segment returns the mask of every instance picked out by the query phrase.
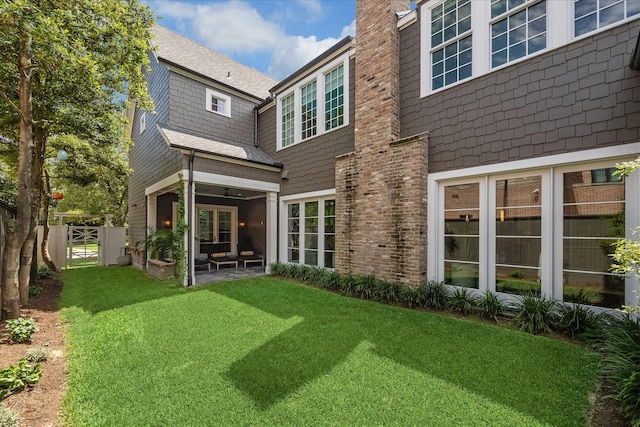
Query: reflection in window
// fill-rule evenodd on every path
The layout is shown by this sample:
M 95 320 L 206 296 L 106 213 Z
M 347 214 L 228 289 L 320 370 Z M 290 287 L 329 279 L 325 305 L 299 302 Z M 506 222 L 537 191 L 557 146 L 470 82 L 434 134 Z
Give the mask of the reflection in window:
M 640 1 L 636 0 L 576 0 L 574 4 L 574 33 L 576 37 L 606 26 L 622 20 L 626 18 L 640 14 Z
M 625 237 L 625 185 L 623 180 L 613 181 L 598 181 L 607 178 L 607 169 L 599 169 L 564 173 L 563 194 L 563 295 L 565 301 L 575 301 L 580 293 L 587 298 L 590 305 L 616 308 L 624 303 L 624 277 L 610 272 L 612 245 L 616 239 Z M 612 185 L 598 185 L 598 182 L 612 182 Z
M 301 139 L 309 138 L 316 135 L 317 129 L 317 108 L 316 89 L 317 83 L 314 81 L 301 89 Z
M 326 200 L 324 203 L 324 267 L 331 268 L 335 268 L 335 200 Z
M 300 205 L 297 203 L 288 204 L 288 240 L 287 244 L 288 250 L 287 258 L 288 262 L 299 263 L 300 237 L 299 223 L 300 209 Z
M 456 286 L 478 288 L 479 262 L 479 183 L 472 183 L 445 187 L 445 214 L 444 218 L 445 226 L 444 246 L 445 252 L 444 260 L 445 276 L 445 283 Z
M 495 22 L 491 26 L 491 37 L 492 67 L 496 67 L 546 48 L 546 2 L 543 0 L 533 5 L 510 14 Z M 492 5 L 492 19 L 524 3 L 523 1 L 493 0 Z
M 519 294 L 530 292 L 540 292 L 541 226 L 541 197 L 542 181 L 540 176 L 515 178 L 496 181 L 496 234 L 495 238 L 496 252 L 496 291 L 501 292 Z

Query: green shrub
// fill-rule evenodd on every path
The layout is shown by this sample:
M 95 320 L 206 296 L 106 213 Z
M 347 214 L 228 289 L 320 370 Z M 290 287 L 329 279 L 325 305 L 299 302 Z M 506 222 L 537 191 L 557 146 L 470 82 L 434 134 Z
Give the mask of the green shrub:
M 270 264 L 270 275 L 277 276 L 284 276 L 285 271 L 287 267 L 283 264 L 279 262 L 275 262 L 275 263 Z
M 487 290 L 477 301 L 477 306 L 481 315 L 482 316 L 486 316 L 498 322 L 498 316 L 502 315 L 506 311 L 506 306 L 496 293 Z
M 340 282 L 339 288 L 339 292 L 343 295 L 349 297 L 356 295 L 358 283 L 356 279 L 350 276 L 344 276 Z
M 30 361 L 35 363 L 44 361 L 47 359 L 48 355 L 48 350 L 43 347 L 35 347 L 37 348 L 32 348 L 27 351 L 26 356 L 26 360 Z
M 29 295 L 30 297 L 39 295 L 42 291 L 44 289 L 40 286 L 38 286 L 30 285 L 29 290 Z
M 594 330 L 598 327 L 599 317 L 593 310 L 586 306 L 581 304 L 561 304 L 559 312 L 559 316 L 557 324 L 558 328 L 565 333 L 569 334 L 573 337 L 579 336 L 590 330 Z
M 401 297 L 402 287 L 399 283 L 391 283 L 379 280 L 377 283 L 378 289 L 378 294 L 381 301 L 389 303 L 394 303 L 399 301 Z
M 0 400 L 2 399 L 10 393 L 16 393 L 28 386 L 32 386 L 38 383 L 42 375 L 42 368 L 40 364 L 32 365 L 28 363 L 26 359 L 22 359 L 15 365 L 11 365 L 8 367 L 0 370 Z
M 448 306 L 451 310 L 467 314 L 471 312 L 475 303 L 476 303 L 476 298 L 471 294 L 467 288 L 456 288 L 451 296 L 448 301 Z
M 53 271 L 45 264 L 40 264 L 38 267 L 37 274 L 38 278 L 46 278 L 52 275 Z
M 557 301 L 532 293 L 527 293 L 519 297 L 516 307 L 516 313 L 514 319 L 515 325 L 523 331 L 533 334 L 540 332 L 550 332 L 552 328 L 556 316 L 554 311 Z
M 12 340 L 17 343 L 29 342 L 33 334 L 39 331 L 39 329 L 36 324 L 35 320 L 31 318 L 23 318 L 22 317 L 15 319 L 7 320 L 6 325 L 8 331 L 7 334 L 11 336 Z
M 508 273 L 508 276 L 515 279 L 525 279 L 525 276 L 521 271 L 517 270 L 512 270 L 512 271 Z
M 420 300 L 418 290 L 407 286 L 403 286 L 400 290 L 399 295 L 399 300 L 405 304 L 410 308 L 420 303 Z
M 605 330 L 605 346 L 606 354 L 600 365 L 601 372 L 609 381 L 614 392 L 614 397 L 620 402 L 623 409 L 630 418 L 633 426 L 640 426 L 640 320 L 629 314 L 621 318 L 614 318 Z
M 363 299 L 373 300 L 377 299 L 377 289 L 375 276 L 367 275 L 365 276 L 358 276 L 356 279 L 355 291 L 354 294 L 359 296 Z
M 0 405 L 0 427 L 18 427 L 18 414 L 14 411 L 9 409 L 2 405 Z
M 438 309 L 443 309 L 448 305 L 449 296 L 445 287 L 442 282 L 429 281 L 420 285 L 418 289 L 419 297 L 419 301 L 423 306 Z
M 325 270 L 323 275 L 320 277 L 319 284 L 322 288 L 334 290 L 338 289 L 340 284 L 341 278 L 340 274 L 336 271 L 329 271 Z

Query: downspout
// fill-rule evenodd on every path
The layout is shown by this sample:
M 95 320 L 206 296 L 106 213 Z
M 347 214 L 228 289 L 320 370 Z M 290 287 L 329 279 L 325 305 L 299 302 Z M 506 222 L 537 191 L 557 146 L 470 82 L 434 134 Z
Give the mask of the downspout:
M 193 205 L 193 186 L 194 164 L 194 159 L 195 153 L 193 149 L 191 149 L 189 159 L 188 195 L 188 207 L 187 211 L 189 216 L 188 238 L 187 263 L 188 273 L 187 286 L 193 286 L 192 265 L 194 256 L 191 252 L 191 250 L 193 239 L 193 228 L 194 224 L 190 224 L 194 216 L 192 215 L 194 206 Z
M 258 111 L 257 107 L 254 107 L 254 147 L 258 147 L 259 146 L 258 141 Z

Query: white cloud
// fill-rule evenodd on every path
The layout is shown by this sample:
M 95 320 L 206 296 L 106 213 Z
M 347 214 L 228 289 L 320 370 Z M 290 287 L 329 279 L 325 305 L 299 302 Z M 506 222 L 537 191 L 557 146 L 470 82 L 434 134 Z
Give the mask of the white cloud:
M 241 53 L 245 54 L 266 53 L 271 59 L 267 73 L 280 80 L 290 74 L 338 42 L 340 40 L 332 37 L 319 40 L 314 36 L 306 37 L 286 34 L 282 26 L 260 15 L 258 11 L 245 1 L 232 0 L 225 2 L 194 4 L 174 0 L 172 1 L 155 1 L 150 4 L 160 16 L 177 21 L 179 28 L 184 29 L 201 43 L 223 54 Z M 322 4 L 320 0 L 296 0 L 316 16 L 322 13 Z M 341 37 L 355 33 L 355 19 L 351 24 L 343 28 Z
M 344 27 L 343 28 L 340 37 L 341 39 L 345 37 L 350 36 L 355 37 L 356 35 L 356 20 L 354 19 L 350 24 Z

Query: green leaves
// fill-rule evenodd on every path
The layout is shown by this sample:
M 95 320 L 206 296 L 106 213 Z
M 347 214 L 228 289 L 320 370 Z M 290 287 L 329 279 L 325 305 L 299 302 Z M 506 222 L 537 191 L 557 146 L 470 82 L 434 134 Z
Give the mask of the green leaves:
M 23 390 L 25 387 L 37 384 L 42 375 L 42 368 L 40 364 L 32 365 L 28 363 L 26 359 L 22 359 L 15 365 L 11 365 L 8 367 L 0 370 L 0 400 L 7 396 L 10 393 L 14 393 Z
M 11 336 L 12 340 L 17 343 L 22 343 L 30 341 L 33 334 L 39 331 L 35 321 L 33 318 L 24 318 L 20 317 L 20 318 L 9 320 L 6 321 L 7 335 Z

